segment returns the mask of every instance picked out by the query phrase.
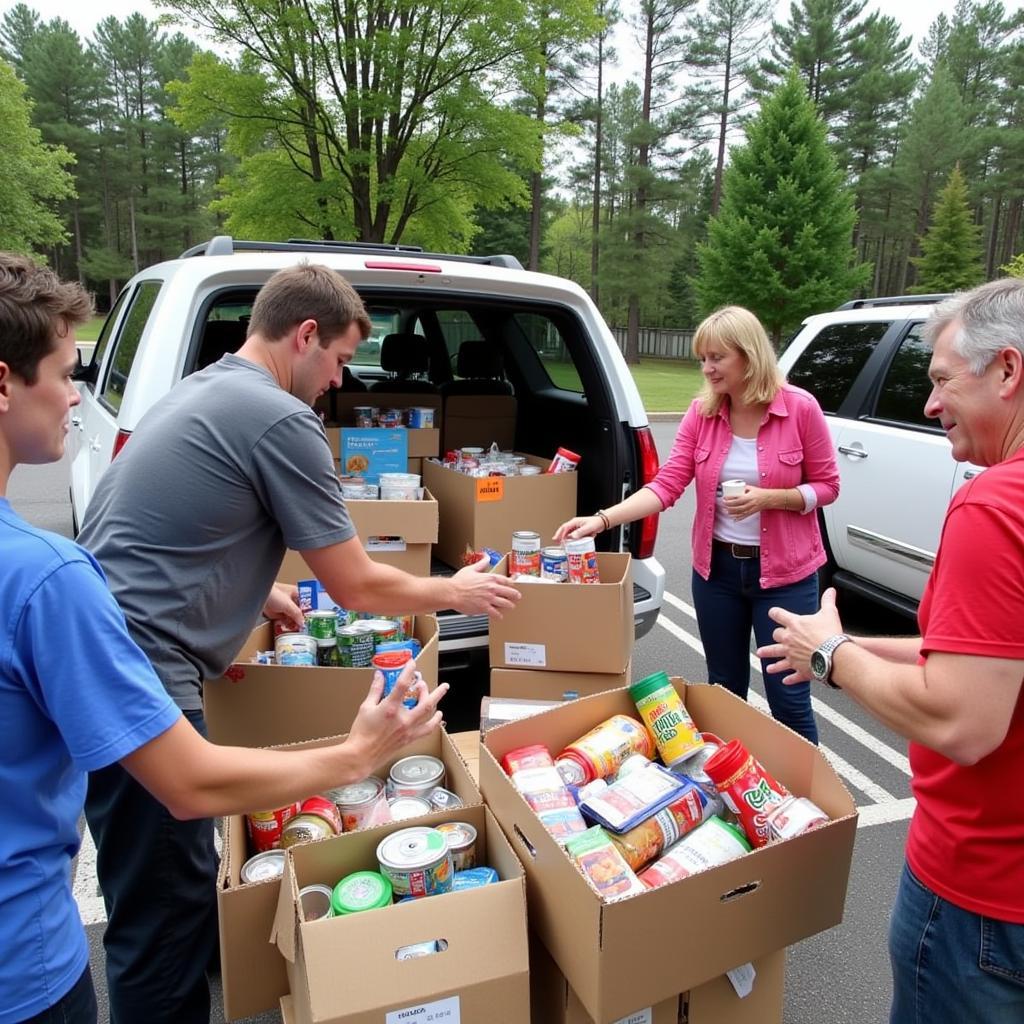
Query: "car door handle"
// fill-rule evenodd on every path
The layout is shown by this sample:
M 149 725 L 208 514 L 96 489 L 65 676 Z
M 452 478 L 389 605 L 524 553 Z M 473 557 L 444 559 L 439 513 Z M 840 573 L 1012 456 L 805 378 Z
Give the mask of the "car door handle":
M 72 426 L 78 428 L 80 431 L 82 428 L 82 418 L 78 415 L 70 417 L 70 422 Z
M 101 451 L 102 445 L 98 436 L 89 441 L 89 448 L 91 452 L 97 453 Z
M 840 453 L 861 459 L 866 459 L 869 453 L 861 448 L 854 448 L 843 445 L 839 445 L 838 450 Z

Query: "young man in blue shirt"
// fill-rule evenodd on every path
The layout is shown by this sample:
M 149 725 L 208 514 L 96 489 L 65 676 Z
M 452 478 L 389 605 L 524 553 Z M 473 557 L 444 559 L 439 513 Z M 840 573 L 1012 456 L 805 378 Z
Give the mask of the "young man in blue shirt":
M 295 752 L 258 751 L 210 745 L 184 718 L 128 632 L 98 564 L 86 551 L 61 536 L 31 527 L 14 512 L 5 495 L 10 476 L 16 465 L 55 462 L 63 455 L 69 409 L 80 401 L 71 376 L 76 364 L 75 327 L 91 314 L 90 300 L 77 284 L 62 283 L 52 272 L 21 256 L 0 253 L 0 567 L 0 913 L 0 1024 L 94 1024 L 97 1015 L 86 938 L 69 885 L 70 866 L 79 846 L 77 826 L 85 797 L 86 773 L 118 762 L 179 818 L 207 817 L 285 804 L 329 787 L 363 778 L 409 743 L 437 728 L 442 717 L 436 706 L 448 687 L 442 683 L 432 694 L 410 674 L 407 683 L 418 691 L 419 704 L 410 710 L 402 705 L 406 686 L 399 685 L 381 702 L 383 680 L 378 674 L 345 742 L 331 747 Z

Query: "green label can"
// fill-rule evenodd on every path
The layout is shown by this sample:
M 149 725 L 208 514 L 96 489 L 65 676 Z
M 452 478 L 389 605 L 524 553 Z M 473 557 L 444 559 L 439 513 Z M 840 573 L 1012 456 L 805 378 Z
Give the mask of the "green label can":
M 334 887 L 331 900 L 331 907 L 334 917 L 387 906 L 392 902 L 393 892 L 392 885 L 389 879 L 379 872 L 364 870 L 345 876 Z
M 629 692 L 644 722 L 653 736 L 660 756 L 665 765 L 670 767 L 687 758 L 703 747 L 704 740 L 673 686 L 664 672 L 657 672 L 629 687 Z
M 374 653 L 375 645 L 375 639 L 372 627 L 367 628 L 365 622 L 361 621 L 338 629 L 336 635 L 341 667 L 361 668 L 370 667 Z
M 320 641 L 333 641 L 337 628 L 337 616 L 334 611 L 320 610 L 306 612 L 305 618 L 307 631 L 309 635 Z

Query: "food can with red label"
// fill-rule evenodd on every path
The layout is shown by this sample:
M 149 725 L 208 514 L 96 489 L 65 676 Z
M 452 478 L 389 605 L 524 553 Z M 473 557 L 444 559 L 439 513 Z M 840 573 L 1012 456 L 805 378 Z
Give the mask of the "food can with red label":
M 462 871 L 476 866 L 476 849 L 477 831 L 474 826 L 466 822 L 444 822 L 435 826 L 445 837 L 452 856 L 454 871 Z
M 509 558 L 509 576 L 522 575 L 541 577 L 541 541 L 539 533 L 531 531 L 515 531 L 512 535 L 511 552 Z
M 600 577 L 595 546 L 594 537 L 586 537 L 577 539 L 566 539 L 565 544 L 567 567 L 567 581 L 571 584 L 593 584 L 600 583 Z
M 572 472 L 576 470 L 580 461 L 581 456 L 564 447 L 559 447 L 554 457 L 546 470 L 548 474 L 567 472 Z
M 738 739 L 733 739 L 723 745 L 704 765 L 704 770 L 714 783 L 727 807 L 739 820 L 747 837 L 755 847 L 763 847 L 769 842 L 771 834 L 766 821 L 769 813 L 787 797 L 792 794 L 772 776 Z
M 300 803 L 297 801 L 282 808 L 266 811 L 253 812 L 246 815 L 247 832 L 253 848 L 257 853 L 279 848 L 283 829 L 287 822 L 300 812 Z
M 541 567 L 540 576 L 544 579 L 550 579 L 560 582 L 566 582 L 568 578 L 568 569 L 567 556 L 564 548 L 559 546 L 549 546 L 543 548 L 541 552 Z
M 342 830 L 341 816 L 335 803 L 326 797 L 318 795 L 310 798 L 302 803 L 299 814 L 290 820 L 283 829 L 281 839 L 281 847 L 285 848 L 340 834 Z
M 767 815 L 767 824 L 773 841 L 791 838 L 826 824 L 830 820 L 827 814 L 807 797 L 788 797 Z
M 396 897 L 407 895 L 420 897 L 445 893 L 451 891 L 453 870 L 452 856 L 445 835 L 435 828 L 420 826 L 400 830 L 386 837 L 377 847 L 377 858 L 382 874 L 390 880 Z
M 426 754 L 410 756 L 399 760 L 391 768 L 389 774 L 389 788 L 391 796 L 420 796 L 426 798 L 435 787 L 443 786 L 445 781 L 445 770 L 443 762 L 438 758 Z
M 347 833 L 385 823 L 392 820 L 388 805 L 383 780 L 374 775 L 360 781 L 330 790 L 327 794 L 337 807 L 341 817 L 343 831 Z
M 679 840 L 639 875 L 640 881 L 649 888 L 654 888 L 677 881 L 712 867 L 719 866 L 750 852 L 751 844 L 740 828 L 713 815 L 700 826 Z

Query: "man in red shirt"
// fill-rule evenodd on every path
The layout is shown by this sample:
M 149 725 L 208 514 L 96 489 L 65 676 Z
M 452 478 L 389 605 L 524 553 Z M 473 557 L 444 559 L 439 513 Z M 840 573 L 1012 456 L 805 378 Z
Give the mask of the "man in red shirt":
M 757 651 L 761 657 L 780 659 L 771 669 L 788 673 L 787 683 L 815 679 L 843 689 L 881 722 L 908 739 L 916 810 L 910 825 L 904 870 L 892 915 L 889 942 L 894 984 L 891 1024 L 977 1021 L 994 1024 L 1024 1021 L 1024 613 L 1024 279 L 1004 279 L 961 293 L 937 305 L 924 330 L 934 350 L 928 371 L 933 386 L 924 411 L 941 424 L 951 442 L 954 458 L 990 468 L 957 490 L 947 511 L 936 559 L 919 608 L 920 638 L 853 638 L 843 634 L 833 589 L 824 593 L 820 611 L 807 617 L 772 608 L 776 642 Z

